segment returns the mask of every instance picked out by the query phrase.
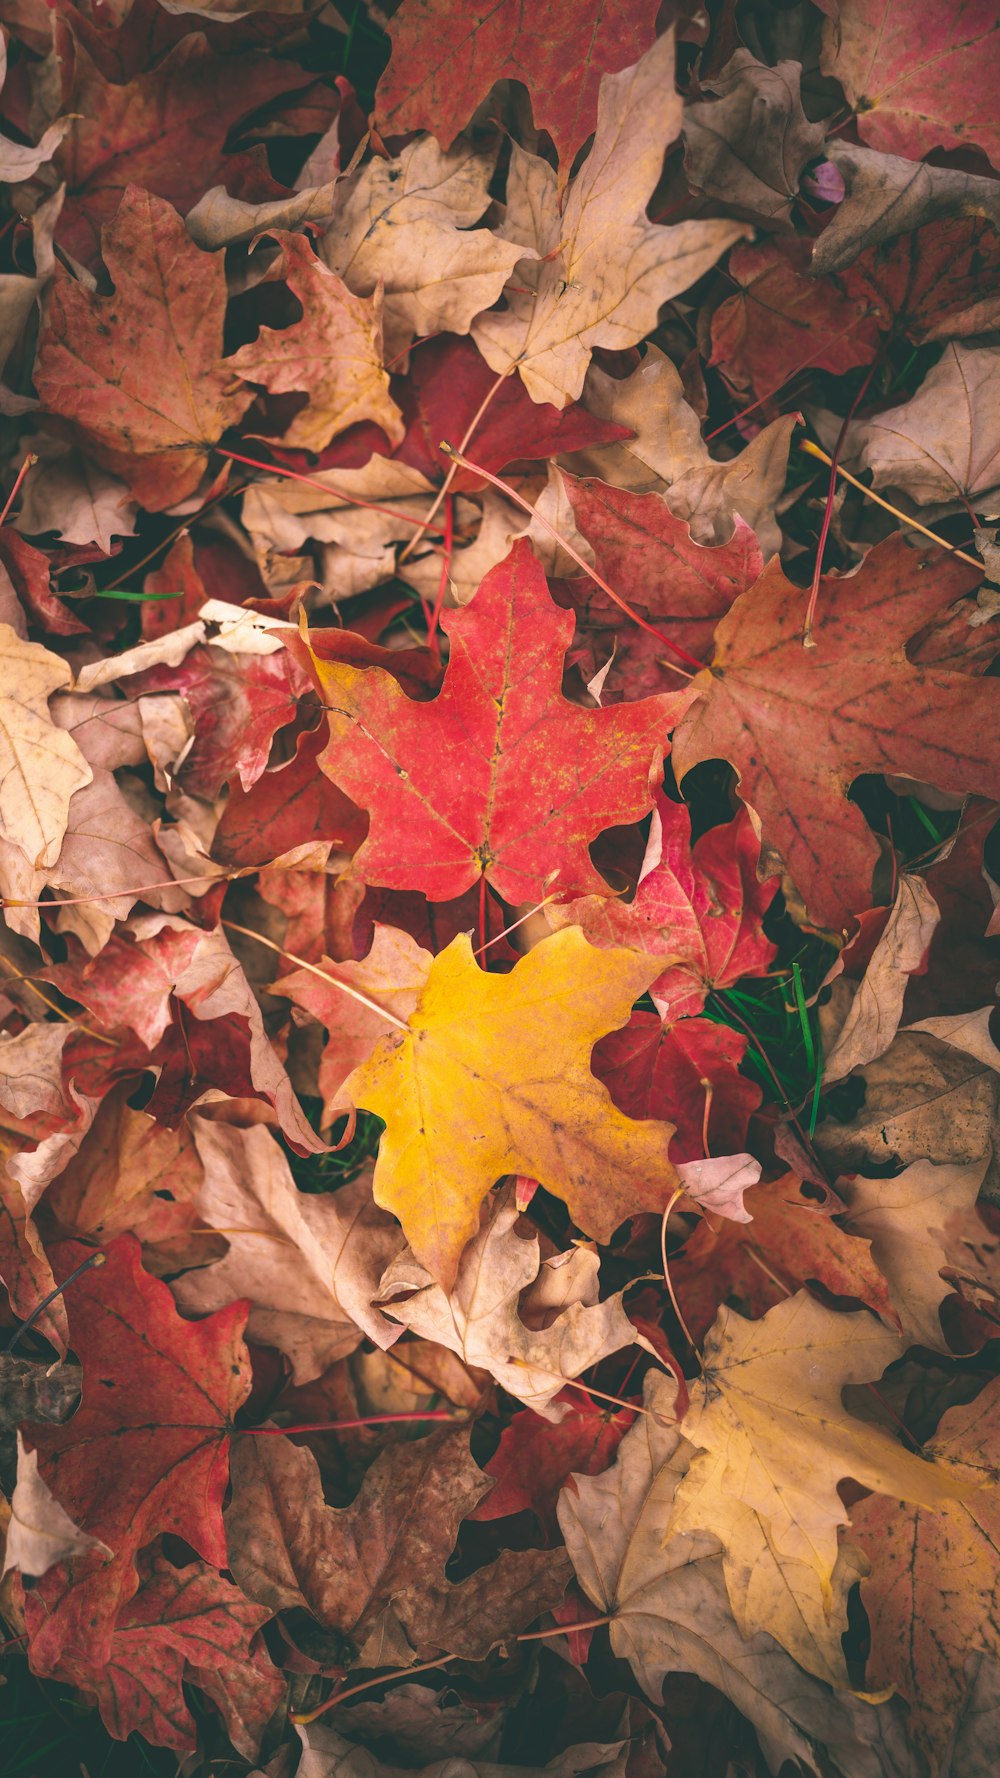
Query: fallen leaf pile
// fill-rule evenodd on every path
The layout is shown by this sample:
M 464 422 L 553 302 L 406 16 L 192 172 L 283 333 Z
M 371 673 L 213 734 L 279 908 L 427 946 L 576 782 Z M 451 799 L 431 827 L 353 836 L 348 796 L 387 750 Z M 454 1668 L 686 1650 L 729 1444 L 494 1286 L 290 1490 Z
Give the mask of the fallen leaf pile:
M 0 1597 L 4 1770 L 177 1778 L 587 1778 L 987 1778 L 1000 1743 L 1000 693 L 1000 181 L 994 0 L 560 1 L 533 8 L 499 0 L 139 0 L 11 0 L 0 22 Z

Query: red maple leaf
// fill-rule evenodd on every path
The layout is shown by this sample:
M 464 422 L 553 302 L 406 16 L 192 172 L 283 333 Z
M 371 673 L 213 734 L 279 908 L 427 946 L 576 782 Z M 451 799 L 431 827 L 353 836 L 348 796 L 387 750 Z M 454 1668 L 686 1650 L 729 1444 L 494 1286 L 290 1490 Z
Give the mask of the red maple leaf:
M 123 1234 L 105 1249 L 105 1266 L 86 1272 L 74 1283 L 68 1305 L 71 1343 L 82 1365 L 83 1402 L 74 1419 L 63 1427 L 32 1427 L 29 1443 L 38 1451 L 43 1479 L 75 1523 L 115 1551 L 111 1562 L 92 1555 L 50 1570 L 37 1585 L 45 1610 L 32 1639 L 32 1660 L 38 1671 L 53 1671 L 65 1648 L 83 1649 L 90 1665 L 107 1662 L 116 1615 L 139 1587 L 136 1558 L 140 1549 L 168 1531 L 183 1539 L 208 1562 L 224 1568 L 226 1549 L 221 1510 L 228 1479 L 228 1444 L 232 1418 L 250 1390 L 249 1360 L 242 1338 L 248 1304 L 237 1302 L 197 1323 L 182 1320 L 167 1286 L 141 1269 L 139 1242 Z M 58 1244 L 50 1255 L 59 1276 L 66 1276 L 89 1252 L 81 1243 Z
M 647 810 L 660 773 L 667 735 L 684 701 L 665 695 L 607 709 L 586 710 L 570 705 L 561 692 L 561 666 L 573 620 L 551 604 L 542 571 L 526 541 L 518 541 L 510 555 L 486 576 L 470 606 L 442 618 L 452 646 L 442 691 L 432 703 L 415 704 L 386 671 L 316 663 L 332 737 L 321 762 L 330 777 L 371 815 L 371 829 L 354 862 L 364 880 L 389 888 L 420 889 L 436 901 L 453 899 L 483 875 L 510 901 L 540 900 L 551 887 L 562 894 L 608 891 L 587 856 L 587 845 L 606 827 L 638 818 Z
M 730 1028 L 699 1017 L 685 1018 L 665 1028 L 657 1015 L 641 1010 L 634 1011 L 627 1026 L 602 1038 L 594 1048 L 592 1063 L 594 1073 L 606 1084 L 618 1108 L 634 1119 L 657 1118 L 673 1122 L 677 1129 L 670 1146 L 670 1158 L 677 1164 L 700 1160 L 707 1154 L 723 1155 L 745 1151 L 749 1119 L 761 1104 L 761 1089 L 738 1071 L 747 1049 L 747 1039 Z

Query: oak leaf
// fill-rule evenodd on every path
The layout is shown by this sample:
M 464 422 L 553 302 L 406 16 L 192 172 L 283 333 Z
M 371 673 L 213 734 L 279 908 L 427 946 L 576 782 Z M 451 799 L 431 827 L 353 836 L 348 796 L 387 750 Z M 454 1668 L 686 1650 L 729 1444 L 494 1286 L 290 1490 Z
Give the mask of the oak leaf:
M 84 1641 L 94 1662 L 106 1660 L 118 1609 L 133 1597 L 140 1582 L 134 1561 L 141 1547 L 167 1531 L 183 1538 L 206 1560 L 223 1567 L 226 1554 L 221 1512 L 227 1482 L 228 1426 L 249 1390 L 249 1363 L 241 1335 L 247 1307 L 239 1302 L 198 1324 L 181 1321 L 167 1286 L 142 1271 L 136 1238 L 124 1234 L 105 1249 L 106 1264 L 75 1281 L 69 1306 L 71 1340 L 82 1366 L 85 1402 L 66 1427 L 32 1427 L 30 1443 L 39 1454 L 41 1477 L 79 1528 L 114 1549 L 114 1560 L 96 1568 L 88 1557 L 45 1575 L 37 1593 L 47 1609 L 32 1636 L 32 1657 L 38 1671 L 53 1670 L 64 1649 Z M 52 1251 L 61 1277 L 88 1255 L 80 1244 L 62 1243 Z
M 150 511 L 160 511 L 195 491 L 207 465 L 209 451 L 226 427 L 238 420 L 253 398 L 222 358 L 222 331 L 226 297 L 225 274 L 221 258 L 205 255 L 191 242 L 170 203 L 129 186 L 115 217 L 103 230 L 102 251 L 115 294 L 97 295 L 58 265 L 35 368 L 35 384 L 44 409 L 71 423 L 76 436 L 103 467 L 118 475 Z M 147 366 L 156 363 L 157 375 L 151 384 Z
M 578 1227 L 605 1241 L 624 1218 L 643 1209 L 661 1210 L 678 1183 L 667 1153 L 672 1125 L 624 1118 L 590 1070 L 590 1053 L 599 1036 L 626 1021 L 632 1003 L 658 973 L 660 961 L 622 950 L 600 951 L 590 947 L 578 928 L 570 927 L 541 941 L 507 976 L 488 975 L 477 966 L 468 935 L 459 936 L 435 959 L 407 1029 L 379 1040 L 370 1058 L 350 1075 L 343 1094 L 386 1120 L 373 1182 L 376 1201 L 398 1215 L 416 1258 L 446 1290 L 454 1284 L 463 1245 L 477 1231 L 481 1199 L 502 1174 L 523 1172 L 564 1200 Z
M 398 444 L 404 435 L 401 415 L 389 392 L 389 376 L 383 365 L 380 297 L 353 296 L 341 279 L 327 269 L 303 236 L 272 231 L 270 238 L 278 243 L 282 254 L 268 277 L 280 277 L 302 306 L 302 318 L 283 328 L 264 327 L 256 338 L 226 360 L 247 381 L 262 385 L 272 394 L 298 392 L 308 396 L 307 404 L 291 421 L 282 434 L 283 445 L 320 453 L 340 431 L 365 420 L 380 426 L 391 444 Z
M 454 1286 L 447 1293 L 409 1252 L 396 1257 L 385 1272 L 374 1301 L 384 1314 L 419 1336 L 455 1351 L 465 1364 L 488 1372 L 508 1393 L 551 1422 L 563 1418 L 565 1407 L 553 1404 L 565 1381 L 574 1379 L 601 1360 L 637 1340 L 637 1331 L 625 1314 L 621 1294 L 596 1302 L 596 1256 L 592 1256 L 595 1290 L 573 1302 L 541 1327 L 528 1326 L 519 1313 L 519 1301 L 540 1272 L 539 1242 L 518 1231 L 519 1212 L 510 1192 L 496 1201 L 480 1230 L 463 1252 Z
M 613 1653 L 628 1660 L 643 1691 L 658 1704 L 667 1672 L 695 1673 L 722 1692 L 753 1722 L 769 1751 L 769 1763 L 776 1767 L 786 1759 L 798 1762 L 817 1778 L 833 1764 L 845 1778 L 877 1778 L 907 1771 L 907 1750 L 893 1708 L 858 1704 L 807 1675 L 771 1637 L 760 1630 L 748 1639 L 740 1631 L 729 1607 L 717 1538 L 697 1531 L 663 1541 L 677 1489 L 692 1456 L 692 1448 L 676 1429 L 676 1383 L 652 1372 L 646 1383 L 645 1413 L 625 1436 L 613 1467 L 600 1476 L 571 1478 L 559 1499 L 559 1520 L 579 1583 L 598 1611 L 611 1614 L 610 1638 Z M 861 1742 L 856 1712 L 864 1712 L 866 1735 Z
M 592 896 L 547 908 L 545 917 L 554 929 L 578 923 L 591 943 L 601 946 L 626 945 L 650 954 L 672 954 L 676 960 L 651 984 L 650 997 L 663 1020 L 672 1022 L 701 1012 L 709 993 L 730 986 L 745 976 L 763 975 L 777 952 L 760 925 L 779 887 L 773 878 L 761 883 L 755 875 L 761 848 L 744 809 L 731 822 L 708 829 L 691 847 L 691 818 L 686 804 L 673 802 L 657 791 L 646 850 L 635 895 L 631 901 Z
M 551 885 L 561 894 L 607 891 L 585 849 L 603 828 L 637 818 L 647 811 L 671 725 L 684 694 L 658 696 L 630 705 L 583 711 L 563 698 L 560 660 L 572 633 L 572 617 L 551 604 L 541 568 L 526 541 L 519 541 L 505 560 L 489 573 L 469 607 L 441 618 L 452 645 L 442 691 L 432 703 L 415 703 L 385 670 L 314 661 L 330 726 L 330 740 L 320 764 L 337 785 L 372 814 L 370 833 L 356 855 L 354 869 L 367 882 L 398 889 L 421 889 L 434 901 L 457 897 L 483 874 L 508 901 L 541 900 Z
M 936 1508 L 969 1492 L 950 1468 L 926 1463 L 896 1443 L 880 1428 L 853 1418 L 842 1406 L 841 1393 L 845 1384 L 875 1380 L 901 1353 L 899 1338 L 863 1312 L 839 1316 L 802 1291 L 771 1308 L 760 1322 L 750 1322 L 724 1306 L 705 1340 L 703 1381 L 692 1386 L 691 1404 L 682 1422 L 684 1435 L 704 1453 L 694 1459 L 679 1494 L 686 1528 L 714 1532 L 724 1544 L 735 1570 L 743 1556 L 738 1527 L 727 1522 L 726 1499 L 735 1499 L 739 1524 L 747 1507 L 760 1522 L 775 1561 L 814 1568 L 825 1605 L 831 1605 L 838 1528 L 851 1522 L 836 1487 L 845 1476 L 872 1490 Z
M 840 931 L 855 912 L 871 904 L 871 872 L 879 849 L 862 816 L 846 799 L 852 780 L 863 772 L 892 771 L 959 793 L 997 794 L 1000 774 L 985 737 L 994 733 L 998 697 L 991 683 L 908 662 L 905 639 L 971 584 L 963 565 L 921 555 L 896 535 L 874 548 L 854 575 L 822 580 L 812 648 L 802 647 L 807 596 L 773 562 L 717 627 L 714 661 L 693 683 L 700 696 L 675 730 L 672 747 L 678 782 L 697 762 L 714 756 L 729 759 L 739 774 L 739 794 L 759 818 L 766 855 L 780 858 L 817 923 Z
M 392 57 L 376 93 L 376 119 L 384 133 L 428 128 L 448 148 L 497 80 L 518 80 L 529 89 L 536 128 L 547 129 L 565 168 L 596 125 L 600 76 L 623 68 L 653 42 L 656 8 L 647 0 L 588 0 L 570 10 L 535 19 L 512 0 L 490 6 L 456 7 L 453 0 L 406 0 L 392 19 Z
M 452 1552 L 461 1521 L 491 1485 L 470 1455 L 468 1431 L 448 1429 L 386 1451 L 372 1464 L 352 1505 L 339 1509 L 325 1504 L 317 1461 L 309 1450 L 279 1436 L 238 1439 L 232 1462 L 233 1499 L 226 1514 L 230 1567 L 245 1594 L 273 1611 L 306 1607 L 324 1626 L 350 1638 L 362 1666 L 410 1665 L 414 1657 L 455 1650 L 470 1659 L 483 1659 L 496 1642 L 562 1599 L 569 1569 L 563 1551 L 509 1551 L 456 1585 L 445 1579 L 445 1565 Z
M 964 1500 L 943 1501 L 931 1510 L 875 1496 L 861 1502 L 853 1511 L 854 1534 L 871 1559 L 871 1576 L 863 1583 L 862 1597 L 872 1625 L 872 1652 L 868 1683 L 895 1685 L 910 1702 L 916 1740 L 935 1758 L 941 1757 L 966 1696 L 966 1658 L 979 1651 L 996 1659 L 1000 1653 L 1000 1619 L 996 1581 L 1000 1547 L 1000 1512 L 997 1505 L 996 1435 L 1000 1390 L 994 1380 L 971 1402 L 948 1410 L 927 1446 L 928 1455 L 967 1479 L 975 1491 Z
M 561 408 L 580 397 L 593 347 L 631 347 L 654 326 L 659 306 L 710 269 L 727 246 L 747 232 L 742 225 L 724 221 L 687 221 L 667 228 L 647 221 L 646 207 L 659 178 L 664 151 L 679 132 L 683 105 L 674 90 L 674 33 L 668 30 L 635 66 L 602 79 L 595 141 L 560 210 L 556 175 L 546 162 L 513 144 L 505 218 L 497 238 L 518 248 L 517 289 L 507 286 L 505 311 L 482 314 L 471 330 L 479 350 L 498 375 L 518 370 L 532 400 Z

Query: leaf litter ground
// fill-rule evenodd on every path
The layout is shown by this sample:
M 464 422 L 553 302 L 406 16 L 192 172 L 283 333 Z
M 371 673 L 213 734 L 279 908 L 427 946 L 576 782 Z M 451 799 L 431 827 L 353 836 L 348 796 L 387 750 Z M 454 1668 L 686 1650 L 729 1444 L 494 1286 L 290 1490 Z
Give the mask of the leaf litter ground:
M 1000 1714 L 995 1376 L 1000 1327 L 997 835 L 998 193 L 991 1 L 845 0 L 821 6 L 500 5 L 404 0 L 388 23 L 378 7 L 23 3 L 4 22 L 0 115 L 0 357 L 4 476 L 0 545 L 0 1279 L 0 1451 L 5 1772 L 371 1778 L 402 1772 L 650 1778 L 801 1772 L 856 1778 L 975 1778 L 994 1769 Z

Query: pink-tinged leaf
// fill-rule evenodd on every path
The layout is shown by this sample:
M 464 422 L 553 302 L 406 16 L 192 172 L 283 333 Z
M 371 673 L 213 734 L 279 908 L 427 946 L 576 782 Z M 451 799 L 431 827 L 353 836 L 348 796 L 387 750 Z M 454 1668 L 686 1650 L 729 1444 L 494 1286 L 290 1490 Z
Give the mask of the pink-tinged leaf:
M 688 523 L 675 517 L 659 494 L 638 495 L 596 480 L 580 480 L 564 472 L 562 480 L 579 531 L 593 550 L 596 568 L 608 585 L 658 629 L 699 661 L 709 657 L 715 625 L 761 573 L 765 563 L 753 530 L 737 515 L 729 542 L 709 548 L 694 542 Z M 675 657 L 662 641 L 645 631 L 591 580 L 579 578 L 561 584 L 559 591 L 577 613 L 579 631 L 571 656 L 588 680 L 611 660 L 601 701 L 631 698 L 678 685 Z
M 593 1071 L 605 1083 L 618 1107 L 633 1119 L 660 1118 L 677 1125 L 669 1153 L 676 1164 L 700 1161 L 705 1154 L 706 1132 L 709 1154 L 733 1155 L 745 1149 L 749 1119 L 761 1104 L 761 1089 L 738 1072 L 746 1052 L 747 1040 L 737 1032 L 703 1018 L 687 1018 L 665 1028 L 655 1013 L 633 1011 L 628 1026 L 601 1039 L 593 1051 Z
M 195 727 L 194 742 L 181 767 L 180 780 L 186 791 L 210 801 L 233 779 L 246 791 L 250 790 L 266 769 L 275 732 L 296 719 L 300 698 L 308 690 L 309 680 L 289 651 L 283 648 L 267 654 L 234 653 L 218 647 L 195 647 L 176 668 L 159 664 L 131 677 L 128 684 L 129 695 L 142 696 L 164 691 L 180 691 L 191 709 Z
M 533 13 L 515 0 L 495 0 L 489 5 L 456 4 L 456 0 L 406 0 L 392 21 L 393 54 L 376 96 L 376 121 L 384 134 L 429 128 L 448 148 L 496 81 L 511 79 L 525 83 L 531 95 L 535 126 L 549 131 L 567 173 L 574 154 L 595 128 L 600 76 L 633 65 L 653 43 L 658 7 L 649 0 L 583 0 L 569 8 Z
M 979 147 L 1000 166 L 1000 137 L 994 77 L 1000 23 L 995 0 L 961 0 L 946 9 L 929 8 L 920 0 L 839 0 L 837 11 L 824 22 L 823 71 L 839 80 L 857 117 L 857 127 L 862 140 L 878 150 L 919 161 L 936 148 Z
M 810 247 L 806 241 L 738 247 L 730 256 L 729 271 L 739 288 L 716 309 L 711 322 L 712 365 L 718 366 L 731 386 L 763 398 L 776 394 L 800 372 L 828 371 L 838 375 L 874 359 L 880 337 L 869 291 L 852 268 L 839 282 L 809 275 Z
M 744 809 L 730 823 L 710 829 L 691 847 L 689 810 L 658 792 L 642 871 L 633 901 L 592 897 L 547 909 L 550 926 L 580 924 L 591 943 L 606 947 L 623 945 L 676 959 L 653 984 L 650 994 L 663 1019 L 673 1021 L 699 1013 L 710 990 L 728 987 L 747 975 L 763 975 L 776 954 L 775 946 L 764 936 L 761 922 L 778 889 L 777 879 L 757 880 L 760 847 Z
M 293 759 L 286 765 L 263 773 L 246 792 L 237 781 L 230 783 L 227 804 L 213 842 L 212 853 L 221 866 L 263 866 L 297 846 L 313 842 L 328 842 L 344 851 L 354 852 L 367 834 L 368 817 L 318 769 L 317 760 L 326 739 L 324 730 L 300 736 Z

